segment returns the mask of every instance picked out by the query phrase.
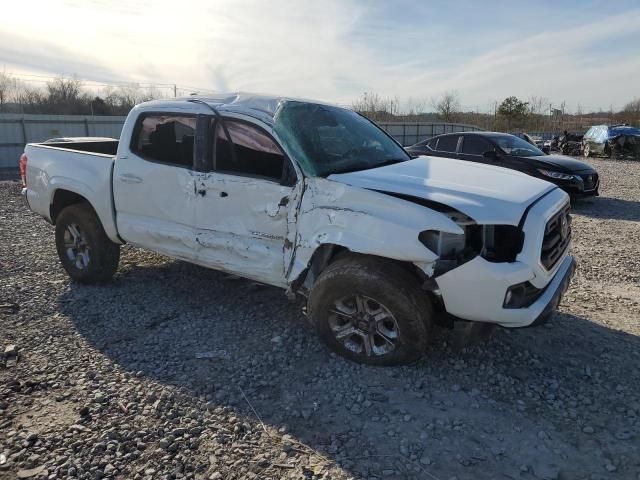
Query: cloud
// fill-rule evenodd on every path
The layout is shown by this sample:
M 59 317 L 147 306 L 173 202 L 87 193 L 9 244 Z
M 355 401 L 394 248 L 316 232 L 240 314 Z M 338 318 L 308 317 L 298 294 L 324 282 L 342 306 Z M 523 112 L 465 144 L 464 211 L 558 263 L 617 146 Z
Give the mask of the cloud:
M 121 81 L 116 72 L 95 61 L 87 56 L 48 41 L 36 41 L 24 35 L 0 31 L 0 62 L 23 69 L 31 71 L 58 72 L 83 72 L 83 77 L 89 80 L 108 81 Z
M 447 90 L 458 90 L 464 104 L 487 109 L 490 102 L 513 94 L 523 97 L 535 95 L 595 108 L 612 104 L 619 107 L 635 95 L 633 78 L 640 77 L 640 10 L 633 8 L 611 15 L 597 5 L 591 9 L 544 5 L 540 10 L 550 21 L 538 21 L 528 6 L 510 9 L 498 4 L 460 3 L 454 13 L 449 2 L 405 2 L 398 3 L 330 0 L 319 2 L 236 0 L 192 0 L 181 9 L 169 0 L 133 0 L 125 2 L 67 0 L 64 4 L 42 0 L 12 1 L 4 15 L 3 25 L 20 25 L 20 35 L 0 31 L 0 61 L 52 73 L 75 73 L 80 77 L 105 81 L 122 80 L 190 85 L 217 90 L 236 90 L 268 92 L 313 98 L 347 104 L 366 91 L 403 98 L 429 98 Z M 556 18 L 569 14 L 573 27 Z

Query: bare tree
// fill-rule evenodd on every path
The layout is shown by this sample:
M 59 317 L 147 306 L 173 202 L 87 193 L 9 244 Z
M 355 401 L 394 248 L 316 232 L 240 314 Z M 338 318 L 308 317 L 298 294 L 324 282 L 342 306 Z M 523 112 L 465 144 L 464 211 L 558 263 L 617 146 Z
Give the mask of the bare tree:
M 640 97 L 629 102 L 625 105 L 623 109 L 620 113 L 620 116 L 624 122 L 640 126 Z
M 4 72 L 0 72 L 0 112 L 6 111 L 6 104 L 13 100 L 17 90 L 18 86 L 17 80 L 12 77 L 3 71 Z
M 429 103 L 428 99 L 422 98 L 417 98 L 409 97 L 406 102 L 403 102 L 402 112 L 405 120 L 416 120 L 427 111 Z
M 382 98 L 376 93 L 371 93 L 365 92 L 360 98 L 353 102 L 352 109 L 362 114 L 375 121 L 392 119 L 398 115 L 399 111 L 399 100 L 397 97 L 391 98 Z
M 436 111 L 442 118 L 445 122 L 454 122 L 461 110 L 459 95 L 456 91 L 446 91 L 439 97 L 432 99 L 432 104 Z
M 19 106 L 22 113 L 43 113 L 43 107 L 46 102 L 46 97 L 42 91 L 38 89 L 30 87 L 20 83 L 16 96 L 16 102 Z
M 61 76 L 47 83 L 46 87 L 50 103 L 67 103 L 76 101 L 80 96 L 82 84 L 77 78 L 68 78 Z
M 640 97 L 629 102 L 624 106 L 623 111 L 626 112 L 638 115 L 640 115 Z
M 546 113 L 548 109 L 549 101 L 548 97 L 536 96 L 530 96 L 527 102 L 529 114 L 538 115 L 542 115 Z

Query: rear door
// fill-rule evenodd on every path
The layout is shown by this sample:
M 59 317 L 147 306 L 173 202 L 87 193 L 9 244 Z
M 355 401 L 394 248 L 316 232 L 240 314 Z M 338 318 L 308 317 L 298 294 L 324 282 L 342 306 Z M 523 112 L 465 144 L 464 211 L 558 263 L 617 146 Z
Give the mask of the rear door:
M 199 194 L 196 218 L 197 231 L 196 235 L 199 246 L 198 263 L 273 285 L 286 286 L 286 270 L 291 258 L 295 235 L 296 218 L 295 213 L 299 202 L 301 185 L 291 163 L 273 137 L 262 127 L 245 121 L 224 119 L 224 127 L 217 121 L 213 128 L 213 159 L 210 173 L 203 174 L 197 186 Z
M 197 117 L 183 113 L 158 113 L 142 113 L 136 123 L 129 150 L 126 154 L 119 155 L 115 163 L 113 186 L 117 225 L 120 236 L 127 242 L 185 260 L 194 260 L 196 249 L 194 225 L 196 202 L 194 161 L 195 137 Z
M 457 158 L 457 150 L 460 137 L 459 135 L 446 135 L 438 138 L 435 147 L 437 153 L 442 156 L 453 158 Z

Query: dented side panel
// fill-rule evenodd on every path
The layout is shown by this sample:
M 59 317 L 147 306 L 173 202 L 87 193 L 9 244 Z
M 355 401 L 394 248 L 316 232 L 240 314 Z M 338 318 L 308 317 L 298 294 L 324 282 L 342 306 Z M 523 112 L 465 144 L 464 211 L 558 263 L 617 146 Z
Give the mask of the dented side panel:
M 421 243 L 417 237 L 422 230 L 434 230 L 458 234 L 463 234 L 462 229 L 454 222 L 443 214 L 409 202 L 376 192 L 321 178 L 306 178 L 306 185 L 298 216 L 298 232 L 295 243 L 295 252 L 288 278 L 289 282 L 293 282 L 307 267 L 315 250 L 323 244 L 333 244 L 342 246 L 354 252 L 373 255 L 416 263 L 427 272 L 438 257 Z
M 283 186 L 270 180 L 217 173 L 206 173 L 199 176 L 196 183 L 198 198 L 196 225 L 197 259 L 200 264 L 237 274 L 276 286 L 286 286 L 285 273 L 285 260 L 290 257 L 292 244 L 295 237 L 295 215 L 290 215 L 291 209 L 295 210 L 298 203 L 299 187 Z

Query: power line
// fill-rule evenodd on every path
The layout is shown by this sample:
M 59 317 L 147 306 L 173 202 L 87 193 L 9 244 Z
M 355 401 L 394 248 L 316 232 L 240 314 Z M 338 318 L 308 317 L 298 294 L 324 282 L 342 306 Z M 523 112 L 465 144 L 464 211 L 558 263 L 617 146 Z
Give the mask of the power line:
M 206 93 L 216 93 L 215 90 L 188 85 L 183 85 L 172 83 L 125 81 L 102 82 L 82 78 L 75 76 L 67 76 L 63 75 L 57 76 L 32 74 L 9 72 L 3 72 L 7 75 L 16 79 L 31 83 L 49 83 L 60 78 L 68 78 L 73 79 L 85 84 L 83 87 L 126 87 L 134 85 L 143 88 L 171 89 L 177 97 L 177 90 L 181 90 L 193 92 Z

